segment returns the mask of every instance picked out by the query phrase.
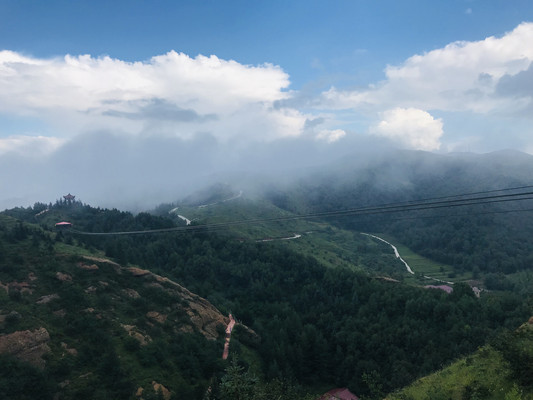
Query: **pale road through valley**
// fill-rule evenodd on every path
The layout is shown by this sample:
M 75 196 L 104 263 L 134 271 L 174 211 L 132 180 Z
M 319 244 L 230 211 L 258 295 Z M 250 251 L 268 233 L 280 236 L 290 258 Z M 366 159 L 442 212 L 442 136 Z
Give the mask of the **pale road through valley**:
M 394 245 L 387 241 L 377 236 L 371 234 L 365 233 L 361 233 L 361 234 L 372 237 L 385 243 L 391 246 L 394 251 L 396 258 L 398 258 L 403 262 L 406 267 L 407 271 L 411 274 L 414 274 L 413 270 L 410 267 L 407 263 L 400 255 L 397 249 Z

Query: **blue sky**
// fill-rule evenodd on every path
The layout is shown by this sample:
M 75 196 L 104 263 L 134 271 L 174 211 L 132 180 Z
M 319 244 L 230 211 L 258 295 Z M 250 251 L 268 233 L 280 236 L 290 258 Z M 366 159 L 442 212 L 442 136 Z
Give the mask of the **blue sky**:
M 29 200 L 73 185 L 82 177 L 92 183 L 91 165 L 104 163 L 99 148 L 122 142 L 120 156 L 106 167 L 117 174 L 92 192 L 102 192 L 140 178 L 127 175 L 139 157 L 159 159 L 162 143 L 180 153 L 185 147 L 200 152 L 211 168 L 203 170 L 204 175 L 226 168 L 236 170 L 251 148 L 271 149 L 259 158 L 288 156 L 288 148 L 315 160 L 318 154 L 343 156 L 362 141 L 435 152 L 467 151 L 484 152 L 513 147 L 533 154 L 533 3 L 529 0 L 353 1 L 55 1 L 0 0 L 0 186 L 20 187 L 2 205 Z M 156 193 L 159 183 L 147 174 L 142 174 Z M 31 175 L 35 169 L 52 171 L 44 177 Z M 139 147 L 152 150 L 150 154 L 135 153 Z M 172 165 L 174 169 L 184 169 L 185 163 Z M 81 161 L 73 167 L 69 156 Z M 304 156 L 297 159 L 306 165 Z
M 292 88 L 297 89 L 314 82 L 365 84 L 383 78 L 383 68 L 388 64 L 400 63 L 410 56 L 441 47 L 456 40 L 479 40 L 511 30 L 521 22 L 533 20 L 533 6 L 530 0 L 506 0 L 379 1 L 358 0 L 322 1 L 140 1 L 136 0 L 126 1 L 9 1 L 1 0 L 0 48 L 18 51 L 38 57 L 62 56 L 68 54 L 106 55 L 128 61 L 139 61 L 174 50 L 193 56 L 214 54 L 223 59 L 233 59 L 245 64 L 273 63 L 281 66 L 291 76 Z

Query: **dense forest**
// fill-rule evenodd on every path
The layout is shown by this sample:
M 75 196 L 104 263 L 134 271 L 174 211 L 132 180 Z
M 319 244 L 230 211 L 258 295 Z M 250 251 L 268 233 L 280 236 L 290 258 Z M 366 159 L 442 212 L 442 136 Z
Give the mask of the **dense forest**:
M 406 384 L 415 378 L 431 371 L 457 356 L 472 351 L 503 327 L 515 327 L 529 315 L 521 296 L 510 294 L 476 299 L 468 286 L 456 285 L 451 296 L 439 291 L 413 288 L 382 281 L 341 269 L 326 269 L 311 259 L 273 245 L 236 243 L 208 235 L 167 235 L 156 238 L 137 237 L 129 240 L 117 239 L 111 247 L 121 248 L 137 263 L 167 274 L 200 295 L 204 296 L 224 311 L 230 311 L 262 337 L 261 343 L 244 341 L 261 355 L 266 378 L 290 377 L 304 384 L 321 382 L 348 386 L 362 395 L 379 389 L 386 392 Z
M 123 265 L 136 265 L 173 279 L 193 292 L 207 299 L 225 314 L 230 313 L 258 334 L 252 335 L 236 328 L 231 354 L 240 360 L 231 371 L 240 371 L 243 376 L 250 367 L 262 382 L 292 382 L 310 388 L 325 388 L 333 386 L 347 386 L 356 394 L 377 398 L 439 368 L 459 356 L 471 352 L 506 328 L 513 329 L 528 318 L 531 308 L 527 298 L 511 292 L 497 292 L 476 298 L 467 284 L 455 284 L 453 294 L 404 285 L 345 268 L 326 268 L 313 258 L 294 252 L 288 247 L 270 243 L 243 242 L 231 237 L 205 232 L 179 232 L 138 235 L 89 236 L 67 231 L 54 235 L 56 243 L 74 244 L 89 250 L 99 250 Z M 174 226 L 172 220 L 143 213 L 135 215 L 115 210 L 96 209 L 80 203 L 56 202 L 47 214 L 49 219 L 63 217 L 75 222 L 77 229 L 84 231 L 111 232 L 166 228 Z M 169 363 L 167 368 L 187 368 L 205 379 L 214 371 L 209 356 L 200 357 L 198 344 L 180 341 L 169 347 L 168 343 L 157 348 L 142 349 L 141 363 Z M 3 232 L 3 241 L 31 240 L 42 235 L 39 229 L 29 232 L 21 223 Z M 13 209 L 4 214 L 34 223 L 35 214 L 49 206 L 38 204 L 34 207 Z M 90 329 L 99 329 L 80 322 L 67 324 L 80 333 L 96 338 L 100 347 L 110 342 Z M 194 366 L 176 355 L 188 345 L 188 352 L 195 355 Z M 201 391 L 190 387 L 189 394 L 198 397 Z M 223 398 L 223 386 L 213 392 Z M 91 362 L 93 355 L 87 353 L 87 362 Z M 40 222 L 47 230 L 47 219 Z M 109 369 L 116 360 L 109 359 Z M 4 269 L 10 260 L 3 260 Z M 124 390 L 132 389 L 125 382 Z

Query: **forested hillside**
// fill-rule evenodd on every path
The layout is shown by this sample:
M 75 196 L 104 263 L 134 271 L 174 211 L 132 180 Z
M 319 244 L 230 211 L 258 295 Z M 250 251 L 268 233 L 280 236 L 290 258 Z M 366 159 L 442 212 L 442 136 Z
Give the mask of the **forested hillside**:
M 49 329 L 51 339 L 59 349 L 64 339 L 69 347 L 82 346 L 102 336 L 95 346 L 108 346 L 105 351 L 118 355 L 109 364 L 123 378 L 106 381 L 101 393 L 127 393 L 149 379 L 145 369 L 163 368 L 157 379 L 176 394 L 202 398 L 211 376 L 223 376 L 213 382 L 212 397 L 229 398 L 219 352 L 222 346 L 196 335 L 175 337 L 176 324 L 183 320 L 174 300 L 159 291 L 136 284 L 135 289 L 145 301 L 132 299 L 124 303 L 114 292 L 119 277 L 112 278 L 114 283 L 102 288 L 101 277 L 79 279 L 75 265 L 79 258 L 67 258 L 72 265 L 58 263 L 66 249 L 78 254 L 101 253 L 123 266 L 134 266 L 169 278 L 209 301 L 225 315 L 230 313 L 256 333 L 238 328 L 232 341 L 230 358 L 237 357 L 241 366 L 227 372 L 249 371 L 260 379 L 250 381 L 250 393 L 261 393 L 263 383 L 290 382 L 291 391 L 301 384 L 308 392 L 320 393 L 331 387 L 346 386 L 359 395 L 377 398 L 439 368 L 457 357 L 471 352 L 506 328 L 514 329 L 530 316 L 531 308 L 528 298 L 509 292 L 485 293 L 478 299 L 467 284 L 455 284 L 453 293 L 410 286 L 341 266 L 334 268 L 324 266 L 312 256 L 299 253 L 284 243 L 242 241 L 237 237 L 193 230 L 152 234 L 83 236 L 75 231 L 98 232 L 140 231 L 174 227 L 169 218 L 92 208 L 77 202 L 58 202 L 54 205 L 37 204 L 33 207 L 13 209 L 3 213 L 6 223 L 2 225 L 2 246 L 11 252 L 2 259 L 2 282 L 21 281 L 30 271 L 51 285 L 58 269 L 72 276 L 73 281 L 57 289 L 59 298 L 50 312 L 66 309 L 66 316 L 54 316 Z M 111 315 L 121 314 L 153 339 L 148 346 L 138 346 L 135 342 L 110 350 L 127 335 L 123 328 L 95 319 L 93 328 L 84 327 L 92 319 L 82 318 L 83 324 L 75 331 L 81 310 L 99 307 Z M 88 348 L 87 356 L 66 358 L 80 375 L 91 372 L 95 379 L 107 370 L 99 364 L 98 351 Z M 14 311 L 24 317 L 40 310 L 33 297 L 21 291 L 2 308 L 7 313 Z M 39 327 L 41 320 L 23 318 L 14 325 L 2 324 L 2 333 Z M 49 369 L 55 364 L 51 361 L 45 370 L 44 382 L 61 383 L 69 373 Z M 157 304 L 168 318 L 162 327 L 146 320 L 146 316 Z M 52 227 L 59 219 L 72 222 L 76 230 L 53 232 Z M 66 386 L 64 397 L 87 395 L 87 387 Z M 86 286 L 95 288 L 96 296 L 85 292 Z M 192 362 L 195 376 L 187 375 Z M 24 274 L 18 265 L 26 265 Z M 30 254 L 30 259 L 16 254 Z M 60 355 L 56 362 L 66 362 Z
M 180 393 L 200 399 L 214 374 L 223 370 L 220 358 L 224 330 L 228 320 L 215 307 L 176 284 L 143 270 L 119 265 L 99 252 L 91 252 L 75 243 L 71 237 L 0 215 L 0 377 L 1 399 L 84 399 L 129 398 L 142 387 L 146 398 L 155 398 L 154 383 L 163 385 L 174 393 Z
M 533 156 L 511 150 L 480 155 L 470 154 L 437 155 L 428 153 L 403 151 L 390 154 L 383 158 L 361 164 L 354 160 L 347 159 L 343 162 L 326 168 L 308 177 L 300 179 L 290 187 L 281 188 L 274 186 L 266 194 L 277 206 L 296 212 L 321 212 L 435 199 L 477 193 L 479 198 L 508 193 L 498 190 L 520 187 L 527 195 L 516 201 L 491 202 L 486 200 L 474 205 L 459 207 L 441 207 L 416 211 L 379 213 L 333 218 L 328 219 L 347 229 L 358 231 L 387 232 L 414 251 L 434 260 L 453 266 L 456 275 L 467 271 L 475 274 L 475 278 L 486 277 L 489 288 L 500 289 L 507 283 L 498 284 L 496 280 L 502 280 L 502 274 L 511 274 L 533 268 L 533 201 L 531 196 L 533 180 Z

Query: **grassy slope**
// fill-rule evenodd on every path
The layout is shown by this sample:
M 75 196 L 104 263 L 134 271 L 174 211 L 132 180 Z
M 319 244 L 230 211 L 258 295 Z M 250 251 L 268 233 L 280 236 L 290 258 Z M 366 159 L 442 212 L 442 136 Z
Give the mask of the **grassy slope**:
M 473 278 L 471 272 L 466 272 L 462 275 L 450 276 L 453 272 L 453 267 L 449 265 L 437 262 L 429 259 L 414 252 L 406 246 L 402 244 L 398 239 L 390 235 L 384 234 L 375 234 L 378 236 L 386 240 L 396 246 L 400 255 L 410 266 L 415 273 L 444 281 L 456 282 L 465 281 Z
M 366 271 L 372 274 L 389 275 L 415 285 L 436 283 L 434 281 L 420 278 L 424 275 L 444 281 L 457 282 L 473 279 L 470 272 L 455 276 L 450 274 L 454 272 L 452 266 L 433 261 L 414 252 L 392 236 L 378 233 L 377 235 L 395 245 L 400 254 L 417 274 L 416 278 L 407 273 L 403 264 L 393 258 L 391 248 L 383 243 L 350 231 L 341 229 L 325 221 L 309 220 L 292 220 L 280 222 L 256 222 L 223 229 L 222 233 L 246 240 L 287 237 L 297 233 L 302 235 L 300 239 L 277 242 L 297 251 L 314 257 L 327 267 L 337 267 L 341 266 L 356 270 Z M 264 200 L 249 200 L 244 197 L 235 200 L 206 207 L 180 207 L 177 213 L 199 223 L 213 223 L 284 217 L 293 216 L 290 212 L 281 209 Z M 371 259 L 375 256 L 381 257 L 383 262 L 391 265 L 387 272 L 381 268 L 375 268 Z
M 279 238 L 288 237 L 298 234 L 303 236 L 295 240 L 277 241 L 280 245 L 288 246 L 297 251 L 314 257 L 324 265 L 330 267 L 337 267 L 341 266 L 356 270 L 360 270 L 382 274 L 384 271 L 373 271 L 373 267 L 367 262 L 367 258 L 372 258 L 376 255 L 384 257 L 382 264 L 388 263 L 395 266 L 390 268 L 403 276 L 402 265 L 395 260 L 389 247 L 372 241 L 359 234 L 338 228 L 324 221 L 296 219 L 287 221 L 259 222 L 246 223 L 218 230 L 219 234 L 225 234 L 237 239 L 254 241 L 269 238 Z M 264 200 L 250 200 L 243 197 L 236 200 L 201 208 L 195 207 L 179 207 L 175 214 L 180 214 L 199 224 L 209 224 L 233 221 L 240 221 L 286 217 L 291 217 L 295 215 L 279 208 Z M 175 216 L 176 222 L 181 221 Z M 362 258 L 362 252 L 367 255 Z
M 473 399 L 496 400 L 533 400 L 533 388 L 520 387 L 518 383 L 513 377 L 509 363 L 504 358 L 500 352 L 488 344 L 472 355 L 458 360 L 442 370 L 416 381 L 407 387 L 386 397 L 387 400 L 437 400 L 441 399 L 462 400 Z M 531 352 L 533 347 L 533 325 L 523 325 L 520 329 L 526 331 L 526 338 L 521 338 L 522 342 L 520 346 L 524 352 Z

